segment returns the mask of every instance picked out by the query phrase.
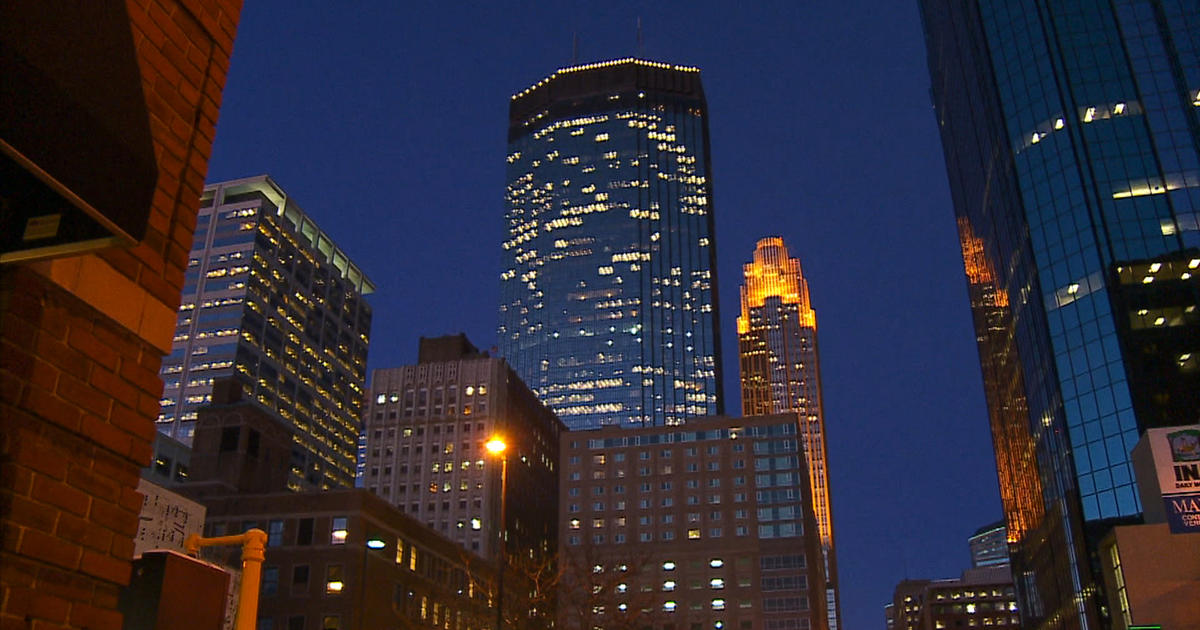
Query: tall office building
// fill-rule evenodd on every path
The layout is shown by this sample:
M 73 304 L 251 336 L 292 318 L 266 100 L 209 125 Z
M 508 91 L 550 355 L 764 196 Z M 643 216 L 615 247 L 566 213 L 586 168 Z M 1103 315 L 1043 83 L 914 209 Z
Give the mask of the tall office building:
M 1130 451 L 1146 428 L 1195 422 L 1200 402 L 1200 232 L 1200 18 L 1194 2 L 1129 0 L 1109 2 L 1015 0 L 1010 2 L 921 0 L 933 94 L 947 164 L 974 315 L 1014 573 L 1024 625 L 1029 628 L 1101 628 L 1107 623 L 1095 559 L 1098 542 L 1113 523 L 1138 521 L 1142 512 L 1130 467 Z
M 607 425 L 666 425 L 682 423 L 686 418 L 723 412 L 711 171 L 706 103 L 698 69 L 635 59 L 624 59 L 563 69 L 512 97 L 508 138 L 506 214 L 507 235 L 504 244 L 498 348 L 520 377 L 573 430 Z
M 356 442 L 361 426 L 371 309 L 363 298 L 375 288 L 348 256 L 266 175 L 209 185 L 204 189 L 171 353 L 164 359 L 161 374 L 165 384 L 158 424 L 159 431 L 190 444 L 200 406 L 211 403 L 214 380 L 234 379 L 252 402 L 281 417 L 295 432 L 305 469 L 294 471 L 294 488 L 350 486 L 355 478 Z
M 967 539 L 973 567 L 1009 565 L 1009 555 L 1007 541 L 1007 533 L 1004 521 L 1000 521 L 980 528 Z
M 741 289 L 741 313 L 737 320 L 741 374 L 743 414 L 747 416 L 793 412 L 797 415 L 811 483 L 814 513 L 821 538 L 826 576 L 828 619 L 831 630 L 838 628 L 837 576 L 821 396 L 816 331 L 816 318 L 798 258 L 790 258 L 782 237 L 767 237 L 758 242 L 751 262 L 743 265 L 744 283 Z

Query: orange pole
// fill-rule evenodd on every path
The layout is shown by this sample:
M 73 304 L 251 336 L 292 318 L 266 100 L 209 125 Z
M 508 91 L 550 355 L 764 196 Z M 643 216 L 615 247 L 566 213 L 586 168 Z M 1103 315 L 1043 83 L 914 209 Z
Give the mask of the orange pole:
M 268 534 L 259 529 L 251 529 L 242 534 L 217 537 L 205 538 L 195 534 L 189 535 L 185 541 L 185 549 L 190 556 L 197 557 L 201 547 L 233 545 L 242 544 L 242 577 L 239 592 L 239 602 L 235 625 L 235 630 L 255 630 L 261 577 L 262 564 L 265 559 L 265 548 Z

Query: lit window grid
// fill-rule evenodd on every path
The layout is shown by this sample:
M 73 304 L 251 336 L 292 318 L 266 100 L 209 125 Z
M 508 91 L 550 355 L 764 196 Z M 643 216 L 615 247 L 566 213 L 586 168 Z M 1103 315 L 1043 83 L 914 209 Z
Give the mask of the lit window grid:
M 501 350 L 522 376 L 573 429 L 619 423 L 671 423 L 716 411 L 716 367 L 714 354 L 711 271 L 711 232 L 711 212 L 702 150 L 702 119 L 685 115 L 678 129 L 656 112 L 615 112 L 585 118 L 580 125 L 555 123 L 516 141 L 510 153 L 509 238 L 505 243 L 506 270 L 502 277 Z M 622 387 L 589 391 L 588 382 L 622 375 Z M 681 138 L 690 127 L 694 143 Z M 682 234 L 668 243 L 663 235 Z M 579 374 L 600 377 L 580 381 Z
M 632 544 L 629 556 L 638 558 L 637 545 L 685 539 L 709 540 L 708 532 L 714 523 L 727 528 L 722 534 L 722 550 L 753 540 L 772 545 L 780 531 L 787 536 L 804 535 L 799 520 L 806 504 L 806 486 L 800 465 L 795 416 L 779 424 L 753 427 L 739 432 L 743 439 L 732 439 L 730 430 L 667 433 L 651 444 L 635 445 L 633 437 L 611 444 L 609 439 L 588 440 L 585 450 L 571 450 L 564 464 L 570 479 L 579 481 L 566 487 L 563 502 L 583 502 L 582 511 L 569 511 L 561 528 L 566 552 L 592 542 L 592 549 L 605 548 L 597 557 L 610 553 L 623 558 L 621 548 Z M 691 475 L 706 478 L 722 468 L 744 475 L 744 485 L 726 484 L 725 497 L 714 504 L 711 500 L 675 500 L 664 511 L 665 498 L 678 496 L 680 489 L 710 487 L 709 482 L 687 484 Z M 734 580 L 718 573 L 704 578 L 712 589 L 733 586 Z M 675 562 L 664 562 L 661 567 L 672 576 L 681 575 Z M 717 560 L 712 569 L 728 564 Z M 595 498 L 608 498 L 608 503 L 596 502 Z M 744 492 L 744 499 L 736 499 L 737 492 Z M 733 464 L 742 459 L 743 468 Z M 797 548 L 793 538 L 789 548 Z M 664 587 L 666 593 L 677 589 Z
M 473 358 L 374 370 L 365 417 L 364 487 L 458 544 L 487 558 L 494 551 L 495 533 L 493 528 L 497 515 L 498 460 L 486 453 L 481 443 L 496 432 L 515 432 L 521 436 L 518 443 L 511 443 L 510 457 L 520 461 L 538 483 L 557 478 L 557 424 L 550 411 L 533 401 L 539 411 L 514 407 L 522 403 L 509 397 L 506 362 L 496 358 Z M 521 519 L 519 503 L 510 503 L 510 517 Z M 511 477 L 509 483 L 521 483 L 521 478 Z M 511 468 L 510 475 L 520 474 L 518 468 Z M 527 528 L 536 519 L 525 519 Z
M 290 296 L 279 291 L 285 283 L 299 288 L 283 261 L 288 259 L 315 279 L 319 264 L 327 255 L 305 247 L 305 239 L 291 235 L 292 222 L 263 211 L 266 202 L 255 199 L 201 208 L 189 264 L 172 354 L 165 359 L 162 370 L 165 386 L 158 428 L 189 442 L 198 407 L 211 401 L 212 380 L 235 375 L 252 390 L 251 399 L 275 412 L 300 430 L 299 439 L 310 456 L 304 470 L 294 468 L 289 486 L 325 488 L 353 484 L 359 418 L 355 410 L 362 406 L 367 337 L 371 311 L 353 287 L 340 296 L 341 309 L 324 308 L 329 296 L 295 290 Z M 326 335 L 335 330 L 342 338 L 322 344 L 322 330 L 306 327 L 315 311 L 323 311 Z M 220 193 L 232 194 L 218 184 L 206 190 L 206 198 L 215 200 Z M 279 249 L 274 257 L 262 250 L 261 238 Z M 333 287 L 342 272 L 325 267 Z M 271 295 L 280 304 L 273 313 L 266 310 Z M 278 349 L 264 347 L 263 339 L 278 339 Z M 233 182 L 241 192 L 247 190 L 243 182 Z M 290 219 L 299 213 L 289 208 Z M 300 215 L 301 223 L 312 224 Z
M 803 549 L 796 537 L 804 535 L 800 517 L 808 504 L 794 416 L 770 418 L 776 422 L 736 430 L 688 431 L 667 434 L 647 443 L 645 435 L 614 439 L 577 440 L 571 449 L 563 449 L 566 479 L 561 501 L 581 507 L 578 511 L 567 510 L 560 531 L 564 553 L 583 553 L 591 558 L 614 559 L 618 563 L 597 573 L 596 584 L 609 584 L 604 576 L 627 558 L 654 557 L 654 566 L 635 567 L 634 575 L 617 574 L 630 594 L 654 592 L 650 600 L 631 595 L 631 602 L 655 601 L 678 612 L 708 610 L 713 598 L 724 600 L 725 608 L 769 612 L 771 607 L 824 605 L 825 593 L 798 592 L 803 603 L 783 604 L 778 591 L 807 584 L 804 572 L 797 581 L 770 587 L 782 574 L 764 572 L 760 578 L 758 555 L 772 553 L 767 549 Z M 659 548 L 647 557 L 642 547 L 691 539 L 710 542 L 693 552 L 664 556 Z M 714 504 L 706 498 L 709 478 L 732 479 L 711 470 L 731 470 L 744 477 L 744 485 L 722 484 L 722 499 Z M 713 548 L 725 552 L 751 543 L 760 547 L 724 554 L 740 558 L 738 571 Z M 745 599 L 748 593 L 740 589 L 762 585 L 762 596 Z M 713 525 L 724 527 L 719 542 L 708 535 Z M 695 503 L 680 499 L 695 491 L 703 499 Z M 747 557 L 755 557 L 754 567 L 740 565 Z M 775 538 L 775 532 L 787 530 L 789 538 Z M 565 434 L 564 445 L 576 436 Z M 674 497 L 665 509 L 663 500 Z M 734 496 L 744 492 L 742 502 Z

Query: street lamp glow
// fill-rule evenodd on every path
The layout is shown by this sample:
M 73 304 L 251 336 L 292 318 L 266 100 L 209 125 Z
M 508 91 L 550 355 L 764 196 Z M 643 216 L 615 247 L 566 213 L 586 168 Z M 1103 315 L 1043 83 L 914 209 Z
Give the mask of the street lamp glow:
M 494 454 L 499 454 L 505 451 L 507 447 L 506 443 L 500 437 L 494 437 L 485 443 L 485 448 L 490 452 Z

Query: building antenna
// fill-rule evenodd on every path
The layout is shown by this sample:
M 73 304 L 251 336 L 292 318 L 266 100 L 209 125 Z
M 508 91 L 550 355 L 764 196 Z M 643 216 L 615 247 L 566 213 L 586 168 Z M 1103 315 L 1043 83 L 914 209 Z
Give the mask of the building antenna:
M 572 66 L 578 65 L 579 41 L 577 32 L 573 31 L 572 38 Z
M 637 55 L 639 58 L 643 57 L 643 41 L 641 17 L 637 17 L 636 27 Z

